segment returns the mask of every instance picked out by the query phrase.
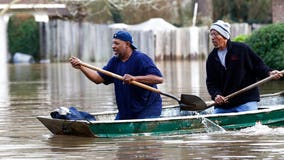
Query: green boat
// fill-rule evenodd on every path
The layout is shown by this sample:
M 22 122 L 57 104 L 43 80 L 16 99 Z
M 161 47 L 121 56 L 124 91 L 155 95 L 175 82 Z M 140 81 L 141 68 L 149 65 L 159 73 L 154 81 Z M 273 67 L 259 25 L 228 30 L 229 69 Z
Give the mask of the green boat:
M 258 123 L 272 127 L 284 126 L 284 91 L 272 94 L 261 95 L 261 99 L 259 103 L 259 110 L 254 111 L 220 114 L 212 114 L 212 107 L 200 113 L 189 111 L 180 110 L 180 106 L 168 106 L 163 108 L 161 118 L 151 119 L 120 120 L 114 120 L 117 112 L 111 112 L 93 113 L 97 121 L 75 120 L 70 120 L 54 119 L 49 116 L 38 116 L 37 119 L 55 135 L 68 135 L 111 138 L 116 137 L 136 136 L 159 135 L 175 135 L 199 133 L 204 133 L 208 131 L 208 122 L 226 130 L 236 130 L 253 126 Z

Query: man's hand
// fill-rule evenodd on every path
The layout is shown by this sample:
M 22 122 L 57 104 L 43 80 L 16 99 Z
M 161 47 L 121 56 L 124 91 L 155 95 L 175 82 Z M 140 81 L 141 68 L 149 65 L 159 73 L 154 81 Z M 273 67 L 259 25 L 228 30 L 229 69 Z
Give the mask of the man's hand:
M 224 97 L 220 95 L 217 95 L 215 98 L 215 102 L 219 105 L 221 105 L 225 103 L 228 103 L 228 100 Z
M 279 78 L 283 77 L 283 75 L 280 71 L 276 70 L 274 70 L 270 72 L 269 75 L 274 77 L 272 78 L 275 80 L 281 79 Z
M 69 60 L 69 61 L 73 67 L 77 69 L 81 69 L 81 60 L 76 57 L 72 56 Z
M 135 77 L 129 74 L 125 74 L 123 77 L 123 81 L 125 84 L 129 84 L 132 82 L 130 81 L 135 81 Z

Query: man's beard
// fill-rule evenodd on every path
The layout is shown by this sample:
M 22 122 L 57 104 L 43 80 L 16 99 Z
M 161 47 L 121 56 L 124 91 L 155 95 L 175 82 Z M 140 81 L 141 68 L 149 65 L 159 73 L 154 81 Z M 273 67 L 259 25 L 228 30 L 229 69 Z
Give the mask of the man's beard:
M 116 51 L 114 54 L 115 57 L 120 58 L 121 56 L 121 54 L 117 53 Z

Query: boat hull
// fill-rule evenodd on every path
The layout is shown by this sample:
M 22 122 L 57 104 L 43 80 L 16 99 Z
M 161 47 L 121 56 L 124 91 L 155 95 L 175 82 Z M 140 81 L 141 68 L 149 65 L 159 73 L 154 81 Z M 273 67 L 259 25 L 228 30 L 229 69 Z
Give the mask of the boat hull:
M 257 111 L 253 111 L 244 113 L 232 113 L 219 115 L 211 116 L 210 116 L 205 117 L 209 119 L 213 122 L 220 126 L 226 130 L 235 130 L 253 126 L 258 122 L 264 125 L 266 125 L 272 127 L 284 126 L 284 108 L 283 106 L 279 106 L 279 107 L 271 109 L 265 109 Z
M 90 130 L 88 122 L 84 121 L 69 120 L 53 119 L 48 116 L 38 116 L 37 119 L 47 128 L 54 134 L 57 135 L 68 135 L 81 136 L 92 137 L 94 136 Z
M 161 118 L 151 119 L 123 120 L 113 120 L 117 112 L 99 113 L 92 114 L 96 117 L 97 121 L 86 121 L 82 120 L 78 121 L 53 119 L 48 116 L 41 116 L 37 117 L 53 134 L 98 137 L 123 137 L 128 136 L 163 135 L 189 134 L 198 133 L 203 133 L 209 131 L 207 124 L 212 122 L 216 126 L 220 126 L 226 130 L 235 130 L 248 127 L 253 126 L 258 122 L 262 124 L 274 127 L 277 126 L 284 126 L 284 99 L 283 92 L 278 92 L 280 93 L 265 95 L 261 97 L 259 110 L 255 111 L 220 114 L 208 114 L 209 110 L 201 114 L 197 114 L 197 112 L 183 111 L 180 110 L 179 106 L 172 106 L 163 108 L 163 110 Z

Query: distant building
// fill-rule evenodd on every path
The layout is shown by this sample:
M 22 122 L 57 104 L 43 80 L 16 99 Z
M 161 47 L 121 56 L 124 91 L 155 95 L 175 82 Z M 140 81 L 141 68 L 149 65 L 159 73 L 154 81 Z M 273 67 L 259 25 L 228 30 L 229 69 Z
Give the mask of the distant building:
M 284 1 L 282 0 L 272 0 L 272 19 L 273 23 L 284 22 L 284 13 L 283 15 L 284 9 Z
M 22 13 L 26 13 L 34 15 L 35 19 L 39 21 L 48 21 L 49 18 L 56 17 L 64 17 L 70 15 L 70 14 L 67 8 L 66 9 L 66 4 L 62 3 L 58 3 L 54 1 L 48 0 L 43 1 L 35 0 L 0 0 L 0 6 L 1 14 L 11 15 L 13 14 Z

